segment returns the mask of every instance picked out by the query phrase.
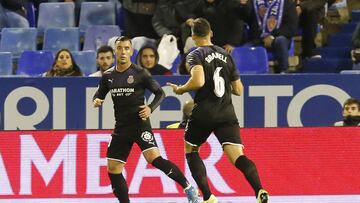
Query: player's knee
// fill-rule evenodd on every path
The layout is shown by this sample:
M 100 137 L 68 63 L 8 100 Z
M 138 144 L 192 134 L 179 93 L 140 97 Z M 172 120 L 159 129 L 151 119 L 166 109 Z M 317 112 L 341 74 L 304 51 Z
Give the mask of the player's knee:
M 107 168 L 109 173 L 116 174 L 117 174 L 121 173 L 123 169 L 123 165 L 121 163 L 113 162 L 108 162 Z
M 191 145 L 187 143 L 185 143 L 185 151 L 186 153 L 199 152 L 200 147 L 199 146 Z

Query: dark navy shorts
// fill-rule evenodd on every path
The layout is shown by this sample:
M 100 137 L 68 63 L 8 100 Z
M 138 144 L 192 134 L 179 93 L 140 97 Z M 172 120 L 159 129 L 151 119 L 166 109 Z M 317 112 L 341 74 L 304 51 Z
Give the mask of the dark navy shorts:
M 153 148 L 157 148 L 157 144 L 149 122 L 143 122 L 138 125 L 135 125 L 123 127 L 118 127 L 113 132 L 111 141 L 109 143 L 107 153 L 107 159 L 114 160 L 126 163 L 128 157 L 130 153 L 132 147 L 135 142 L 143 152 Z
M 240 145 L 242 146 L 242 143 L 239 130 L 240 130 L 238 123 L 235 121 L 231 122 L 217 123 L 205 123 L 199 122 L 195 119 L 190 119 L 185 129 L 185 141 L 189 144 L 195 146 L 199 146 L 203 144 L 208 138 L 211 134 L 213 132 L 222 146 L 222 147 L 227 144 Z

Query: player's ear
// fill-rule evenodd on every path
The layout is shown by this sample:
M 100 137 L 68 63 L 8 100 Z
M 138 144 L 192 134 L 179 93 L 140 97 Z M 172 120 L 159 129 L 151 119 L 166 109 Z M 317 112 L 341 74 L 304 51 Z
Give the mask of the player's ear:
M 213 37 L 213 32 L 214 31 L 210 30 L 210 37 Z

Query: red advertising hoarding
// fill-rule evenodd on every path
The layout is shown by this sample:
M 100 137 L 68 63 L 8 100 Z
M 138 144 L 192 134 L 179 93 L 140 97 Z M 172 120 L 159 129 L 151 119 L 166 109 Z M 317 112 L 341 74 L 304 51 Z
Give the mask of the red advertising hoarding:
M 116 202 L 111 191 L 106 169 L 106 153 L 107 145 L 110 140 L 111 130 L 82 130 L 77 131 L 0 131 L 0 202 L 49 202 L 49 198 L 55 202 L 65 202 L 71 198 L 71 202 L 101 202 Z M 245 154 L 256 163 L 263 185 L 273 197 L 274 202 L 283 202 L 275 197 L 294 196 L 336 197 L 348 197 L 358 203 L 360 198 L 360 176 L 358 171 L 360 167 L 360 128 L 275 128 L 241 129 L 241 134 L 245 149 Z M 147 164 L 138 147 L 134 146 L 127 163 L 124 174 L 128 182 L 130 197 L 136 202 L 186 202 L 182 188 L 160 171 Z M 207 168 L 209 181 L 213 192 L 221 200 L 236 202 L 241 197 L 249 198 L 249 202 L 254 202 L 252 189 L 238 170 L 229 163 L 215 137 L 211 136 L 208 141 L 201 149 L 201 155 Z M 164 158 L 169 159 L 176 163 L 188 178 L 192 180 L 183 151 L 183 130 L 154 130 L 160 150 Z

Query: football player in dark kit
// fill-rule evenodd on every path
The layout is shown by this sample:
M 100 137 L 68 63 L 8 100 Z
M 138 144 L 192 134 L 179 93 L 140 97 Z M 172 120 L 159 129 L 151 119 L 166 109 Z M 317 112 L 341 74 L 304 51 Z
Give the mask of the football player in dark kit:
M 131 63 L 130 58 L 133 53 L 132 45 L 130 39 L 126 37 L 119 37 L 115 42 L 116 66 L 105 71 L 99 83 L 98 89 L 94 96 L 93 101 L 95 107 L 101 106 L 108 92 L 110 91 L 114 106 L 116 124 L 107 151 L 107 157 L 108 173 L 114 194 L 118 199 L 120 203 L 129 203 L 128 188 L 122 172 L 133 144 L 135 143 L 140 147 L 147 162 L 164 172 L 165 174 L 183 187 L 188 199 L 190 203 L 200 203 L 201 201 L 195 188 L 191 186 L 183 174 L 176 165 L 169 161 L 162 158 L 157 147 L 156 141 L 151 128 L 149 117 L 155 108 L 157 108 L 165 96 L 164 92 L 158 83 L 152 79 L 151 74 L 146 70 L 136 65 Z M 148 105 L 144 104 L 144 98 L 145 89 L 150 90 L 155 96 L 152 102 Z
M 186 58 L 188 72 L 190 72 L 190 78 L 185 84 L 180 86 L 170 83 L 168 83 L 176 94 L 182 94 L 189 91 L 196 91 L 194 101 L 195 105 L 193 109 L 192 114 L 185 129 L 185 144 L 186 158 L 193 177 L 203 194 L 204 203 L 218 203 L 216 198 L 211 192 L 207 180 L 206 169 L 204 164 L 199 155 L 200 146 L 204 143 L 212 132 L 213 132 L 221 144 L 224 152 L 234 166 L 242 172 L 254 190 L 258 203 L 268 203 L 268 194 L 262 187 L 255 164 L 244 155 L 242 142 L 239 133 L 239 127 L 231 97 L 232 94 L 240 96 L 243 91 L 243 86 L 240 80 L 239 74 L 230 55 L 223 49 L 211 43 L 212 32 L 209 22 L 203 18 L 199 18 L 194 21 L 192 29 L 192 37 L 198 48 L 192 51 Z

